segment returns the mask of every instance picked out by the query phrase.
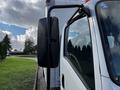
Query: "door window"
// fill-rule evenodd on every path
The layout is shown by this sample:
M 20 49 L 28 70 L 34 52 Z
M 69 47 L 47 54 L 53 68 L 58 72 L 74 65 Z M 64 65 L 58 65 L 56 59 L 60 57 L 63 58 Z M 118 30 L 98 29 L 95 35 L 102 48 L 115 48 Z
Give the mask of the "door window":
M 69 62 L 70 62 L 72 67 L 74 68 L 75 72 L 76 72 L 80 75 L 77 76 L 81 76 L 83 80 L 91 90 L 94 90 L 95 86 L 94 77 L 94 71 L 93 62 L 92 47 L 92 43 L 90 35 L 88 20 L 88 19 L 89 18 L 86 17 L 82 18 L 74 22 L 69 26 L 67 27 L 65 37 L 66 35 L 65 42 L 65 57 L 67 57 Z

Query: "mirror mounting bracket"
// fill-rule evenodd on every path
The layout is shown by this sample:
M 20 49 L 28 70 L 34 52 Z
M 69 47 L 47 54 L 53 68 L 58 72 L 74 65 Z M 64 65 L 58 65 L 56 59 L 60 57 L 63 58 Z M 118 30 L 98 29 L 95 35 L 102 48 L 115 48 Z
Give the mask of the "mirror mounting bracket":
M 78 12 L 81 13 L 83 13 L 89 17 L 91 16 L 90 13 L 89 9 L 85 7 L 84 6 L 83 4 L 79 5 L 75 4 L 77 5 L 56 5 L 49 8 L 48 11 L 47 17 L 48 19 L 48 23 L 50 23 L 51 11 L 54 9 L 58 9 L 71 8 L 78 8 L 69 20 L 68 23 L 69 23 Z M 51 32 L 51 28 L 49 24 L 48 25 L 48 26 L 50 29 Z

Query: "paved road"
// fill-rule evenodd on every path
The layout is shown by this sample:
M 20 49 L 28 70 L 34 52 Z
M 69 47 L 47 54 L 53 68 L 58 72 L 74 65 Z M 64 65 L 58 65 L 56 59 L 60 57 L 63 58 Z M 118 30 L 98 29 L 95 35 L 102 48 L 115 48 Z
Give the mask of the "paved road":
M 43 74 L 43 69 L 40 67 L 38 67 L 38 75 L 36 85 L 37 85 L 36 90 L 47 90 L 47 87 L 45 86 L 47 86 L 44 79 Z
M 27 59 L 35 60 L 37 63 L 37 58 L 25 57 Z

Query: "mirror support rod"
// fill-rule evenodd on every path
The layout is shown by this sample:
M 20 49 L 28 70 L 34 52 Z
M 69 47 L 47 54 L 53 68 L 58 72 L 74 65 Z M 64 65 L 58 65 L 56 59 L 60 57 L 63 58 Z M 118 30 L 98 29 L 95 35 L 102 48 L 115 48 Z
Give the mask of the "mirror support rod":
M 51 15 L 50 15 L 52 10 L 54 9 L 58 9 L 71 8 L 82 8 L 84 6 L 82 5 L 56 5 L 51 7 L 48 9 L 48 13 L 47 16 L 49 19 Z
M 79 9 L 80 8 L 84 7 L 82 6 L 84 5 L 55 5 L 57 6 L 53 6 L 48 9 L 48 15 L 47 13 L 48 23 L 48 28 L 50 29 L 48 33 L 48 48 L 50 48 L 51 42 L 50 44 L 51 39 L 50 34 L 51 36 L 51 24 L 50 26 L 51 22 L 50 18 L 51 16 L 51 11 L 54 9 L 58 9 L 71 8 L 78 8 L 78 10 L 74 13 L 76 13 Z M 47 68 L 47 90 L 50 90 L 50 68 Z M 73 18 L 75 16 L 73 15 L 71 18 Z M 49 60 L 48 60 L 49 62 L 51 61 Z M 47 51 L 50 52 L 52 51 Z M 49 55 L 48 56 L 49 58 Z

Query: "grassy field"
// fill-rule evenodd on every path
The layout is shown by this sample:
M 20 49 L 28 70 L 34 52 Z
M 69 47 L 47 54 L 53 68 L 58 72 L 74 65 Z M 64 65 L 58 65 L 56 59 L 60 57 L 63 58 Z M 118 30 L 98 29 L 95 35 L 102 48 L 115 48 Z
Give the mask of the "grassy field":
M 34 81 L 35 77 L 36 71 L 37 66 L 35 61 L 33 60 L 28 59 L 20 57 L 7 57 L 5 61 L 4 59 L 4 61 L 0 63 L 0 90 L 32 90 L 33 88 Z

